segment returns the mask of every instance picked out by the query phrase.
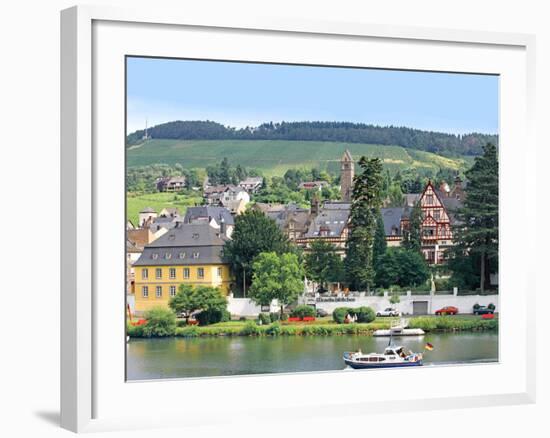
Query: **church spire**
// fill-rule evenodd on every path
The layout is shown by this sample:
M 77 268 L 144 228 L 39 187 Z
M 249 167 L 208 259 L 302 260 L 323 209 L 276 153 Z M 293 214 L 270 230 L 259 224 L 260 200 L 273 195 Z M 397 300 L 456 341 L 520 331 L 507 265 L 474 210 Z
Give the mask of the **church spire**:
M 341 159 L 341 198 L 343 201 L 350 202 L 351 200 L 353 187 L 354 169 L 354 161 L 350 151 L 346 149 Z

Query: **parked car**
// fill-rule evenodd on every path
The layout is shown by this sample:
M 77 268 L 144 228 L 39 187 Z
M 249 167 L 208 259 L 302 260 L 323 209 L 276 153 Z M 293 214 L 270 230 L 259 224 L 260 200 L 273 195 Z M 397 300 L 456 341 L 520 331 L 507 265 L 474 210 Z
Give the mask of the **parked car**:
M 494 307 L 490 306 L 482 306 L 478 305 L 480 306 L 474 306 L 473 309 L 473 314 L 476 315 L 494 314 Z
M 396 309 L 391 307 L 386 308 L 386 309 L 377 311 L 376 316 L 379 317 L 393 317 L 400 316 L 400 312 Z
M 442 308 L 435 311 L 435 315 L 454 315 L 458 314 L 458 308 L 453 306 L 446 306 Z
M 319 317 L 325 317 L 329 315 L 329 313 L 323 309 L 317 308 L 316 311 L 316 316 Z

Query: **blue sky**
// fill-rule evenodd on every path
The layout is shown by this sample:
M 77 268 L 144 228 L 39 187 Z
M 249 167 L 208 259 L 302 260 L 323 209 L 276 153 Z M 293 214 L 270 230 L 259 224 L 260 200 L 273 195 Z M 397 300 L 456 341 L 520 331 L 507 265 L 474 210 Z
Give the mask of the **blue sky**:
M 127 115 L 128 133 L 143 128 L 147 118 L 149 126 L 173 120 L 211 120 L 234 127 L 255 126 L 263 122 L 298 121 L 346 121 L 382 125 L 393 125 L 461 134 L 471 132 L 498 133 L 498 77 L 483 75 L 298 66 L 146 58 L 127 58 Z

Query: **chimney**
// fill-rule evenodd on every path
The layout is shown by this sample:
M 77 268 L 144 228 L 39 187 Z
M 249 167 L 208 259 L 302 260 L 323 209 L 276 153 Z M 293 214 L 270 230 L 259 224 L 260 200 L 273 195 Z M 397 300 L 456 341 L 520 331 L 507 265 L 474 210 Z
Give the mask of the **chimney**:
M 226 235 L 226 226 L 225 221 L 223 217 L 223 215 L 220 219 L 220 234 L 224 236 Z
M 457 174 L 454 181 L 455 188 L 462 188 L 462 181 L 459 175 Z

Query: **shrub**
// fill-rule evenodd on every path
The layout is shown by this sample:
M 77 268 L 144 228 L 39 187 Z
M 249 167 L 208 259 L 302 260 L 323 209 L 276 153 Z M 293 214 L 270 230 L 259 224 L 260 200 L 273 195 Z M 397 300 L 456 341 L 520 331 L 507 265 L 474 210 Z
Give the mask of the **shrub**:
M 261 331 L 257 324 L 253 321 L 248 321 L 242 329 L 241 328 L 240 334 L 246 336 L 255 336 L 260 335 Z
M 280 314 L 277 312 L 276 312 L 268 314 L 270 315 L 270 319 L 272 323 L 276 322 L 280 320 Z
M 281 321 L 285 321 L 288 320 L 289 315 L 287 314 L 289 313 L 282 313 L 284 314 L 280 315 L 280 319 Z
M 147 337 L 159 337 L 174 336 L 176 329 L 176 315 L 172 310 L 160 307 L 157 307 L 150 310 L 145 313 L 145 318 L 148 322 L 143 327 L 143 334 Z
M 228 321 L 230 319 L 230 315 L 228 311 L 224 309 L 225 310 L 213 309 L 208 309 L 210 310 L 203 311 L 196 315 L 195 314 L 195 318 L 199 321 L 199 325 L 203 326 L 205 325 Z
M 336 323 L 341 324 L 345 322 L 345 319 L 350 310 L 349 308 L 345 307 L 339 307 L 334 309 L 332 316 L 333 316 L 333 319 Z
M 127 328 L 127 335 L 131 337 L 144 337 L 144 329 L 145 325 L 140 325 L 134 326 L 128 323 Z
M 299 305 L 291 312 L 290 316 L 293 317 L 297 317 L 301 318 L 308 317 L 315 317 L 316 313 L 315 308 L 311 306 L 307 305 Z
M 272 336 L 276 336 L 280 335 L 282 330 L 281 327 L 280 323 L 276 322 L 272 324 L 266 329 L 266 334 Z
M 341 324 L 345 322 L 345 319 L 348 314 L 351 316 L 356 315 L 357 317 L 357 322 L 364 323 L 368 323 L 374 321 L 376 316 L 374 311 L 371 307 L 362 306 L 364 307 L 354 308 L 342 307 L 336 308 L 333 312 L 333 319 L 336 323 Z
M 247 320 L 246 317 L 242 316 L 239 318 L 239 321 L 246 321 Z
M 375 313 L 373 309 L 369 307 L 364 306 L 356 309 L 353 309 L 355 314 L 357 315 L 357 322 L 362 323 L 368 323 L 374 321 L 376 316 Z
M 270 314 L 266 313 L 260 313 L 259 316 L 259 321 L 261 321 L 262 325 L 267 325 L 272 323 Z

